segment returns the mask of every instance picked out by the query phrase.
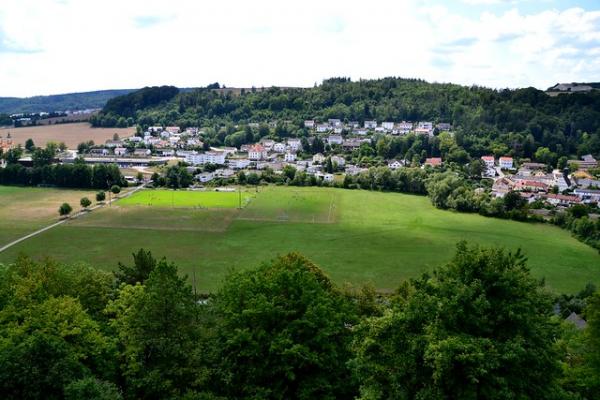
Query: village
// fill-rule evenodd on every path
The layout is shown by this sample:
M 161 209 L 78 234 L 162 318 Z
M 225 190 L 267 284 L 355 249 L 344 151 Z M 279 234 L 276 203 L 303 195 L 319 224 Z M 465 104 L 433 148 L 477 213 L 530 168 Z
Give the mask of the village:
M 383 135 L 399 136 L 408 134 L 432 136 L 441 132 L 452 134 L 452 127 L 449 123 L 417 122 L 397 122 L 366 120 L 362 125 L 357 122 L 343 122 L 339 119 L 331 119 L 321 123 L 314 120 L 304 120 L 304 126 L 310 133 L 307 138 L 290 137 L 279 140 L 266 137 L 257 142 L 236 147 L 211 147 L 204 144 L 202 139 L 203 129 L 193 127 L 182 129 L 176 126 L 150 126 L 143 134 L 121 139 L 115 137 L 101 146 L 94 146 L 84 155 L 73 151 L 63 154 L 62 162 L 69 163 L 81 156 L 88 163 L 115 163 L 122 167 L 144 168 L 150 165 L 165 165 L 171 161 L 185 162 L 199 184 L 205 184 L 220 178 L 234 178 L 240 171 L 259 173 L 268 169 L 276 174 L 281 174 L 287 165 L 325 182 L 333 183 L 337 176 L 349 175 L 355 176 L 368 169 L 351 161 L 353 151 Z M 578 160 L 568 160 L 569 169 L 559 170 L 549 170 L 546 164 L 525 161 L 519 164 L 509 156 L 496 157 L 484 154 L 481 158 L 483 168 L 482 177 L 494 181 L 489 192 L 493 197 L 502 197 L 510 191 L 516 191 L 530 203 L 540 201 L 552 206 L 567 207 L 574 204 L 597 204 L 600 200 L 600 181 L 586 171 L 599 166 L 597 160 L 589 154 Z M 396 159 L 385 160 L 385 165 L 392 170 L 408 167 L 434 168 L 443 166 L 444 160 L 439 157 L 429 157 L 417 166 L 412 160 Z M 310 154 L 303 151 L 303 140 L 311 144 L 317 137 L 324 144 L 322 152 Z M 2 143 L 6 147 L 6 138 Z

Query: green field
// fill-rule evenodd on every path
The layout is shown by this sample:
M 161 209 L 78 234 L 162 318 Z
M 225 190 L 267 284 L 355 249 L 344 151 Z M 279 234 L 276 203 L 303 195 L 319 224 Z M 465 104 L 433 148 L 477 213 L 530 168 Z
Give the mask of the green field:
M 67 202 L 73 207 L 74 213 L 80 209 L 79 203 L 81 198 L 86 196 L 93 201 L 96 192 L 80 190 L 17 187 L 0 185 L 0 246 L 59 220 L 58 208 L 63 202 Z
M 569 233 L 550 225 L 522 223 L 434 209 L 426 197 L 399 194 L 322 188 L 268 187 L 255 194 L 253 190 L 247 193 L 248 203 L 244 209 L 223 208 L 239 193 L 143 191 L 103 209 L 32 238 L 0 254 L 0 262 L 11 262 L 20 251 L 38 257 L 49 255 L 59 260 L 69 262 L 85 261 L 102 268 L 114 269 L 119 261 L 129 264 L 132 252 L 141 247 L 152 250 L 155 255 L 173 261 L 189 276 L 195 271 L 197 287 L 203 291 L 215 290 L 229 270 L 253 267 L 279 254 L 297 251 L 314 260 L 337 282 L 359 284 L 371 282 L 381 290 L 394 290 L 403 279 L 416 276 L 446 262 L 453 253 L 456 242 L 463 239 L 481 244 L 503 246 L 513 249 L 521 246 L 528 257 L 531 270 L 536 277 L 545 278 L 548 285 L 555 291 L 573 292 L 579 290 L 588 282 L 600 283 L 600 256 L 597 251 L 571 237 Z M 153 199 L 140 206 L 134 205 L 144 199 Z
M 202 208 L 234 208 L 239 207 L 240 203 L 243 207 L 251 197 L 248 191 L 239 192 L 194 191 L 153 190 L 152 190 L 144 190 L 136 193 L 131 196 L 121 200 L 119 204 L 123 206 L 141 206 L 191 208 L 195 207 Z

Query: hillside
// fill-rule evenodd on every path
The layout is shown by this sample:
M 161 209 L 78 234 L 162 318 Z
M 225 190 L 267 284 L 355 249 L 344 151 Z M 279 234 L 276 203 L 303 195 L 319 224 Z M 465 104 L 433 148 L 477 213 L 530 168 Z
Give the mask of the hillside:
M 116 90 L 107 90 L 53 95 L 28 97 L 24 98 L 12 97 L 0 97 L 0 113 L 10 114 L 15 113 L 28 113 L 91 109 L 102 108 L 109 99 L 130 93 L 136 89 L 120 89 Z
M 290 121 L 279 126 L 277 136 L 307 136 L 303 121 L 308 118 L 324 121 L 330 118 L 362 122 L 373 119 L 380 121 L 429 121 L 450 123 L 454 128 L 458 145 L 473 158 L 490 153 L 498 156 L 508 154 L 519 157 L 531 157 L 539 147 L 547 147 L 555 158 L 592 153 L 600 154 L 600 91 L 552 97 L 540 90 L 533 88 L 496 90 L 483 87 L 433 83 L 415 79 L 390 78 L 354 81 L 344 78 L 332 78 L 313 88 L 269 88 L 265 90 L 251 90 L 235 95 L 230 92 L 220 93 L 209 87 L 179 93 L 173 96 L 161 97 L 154 103 L 142 103 L 138 108 L 132 103 L 116 98 L 112 103 L 115 107 L 107 107 L 90 121 L 96 126 L 114 126 L 120 121 L 140 124 L 145 127 L 157 124 L 167 125 L 211 127 L 227 126 L 227 133 L 213 132 L 209 129 L 205 138 L 213 145 L 221 145 L 227 142 L 227 137 L 235 133 L 234 124 L 259 123 L 278 121 Z M 159 92 L 162 88 L 146 88 Z M 429 140 L 434 148 L 435 137 Z

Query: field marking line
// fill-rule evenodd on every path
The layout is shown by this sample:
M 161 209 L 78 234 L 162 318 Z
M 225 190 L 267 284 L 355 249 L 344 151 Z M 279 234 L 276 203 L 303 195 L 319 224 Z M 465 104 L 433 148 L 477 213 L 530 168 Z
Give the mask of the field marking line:
M 143 188 L 146 184 L 142 184 L 142 185 L 127 193 L 123 196 L 118 198 L 112 198 L 109 202 L 102 204 L 98 204 L 90 208 L 85 211 L 80 211 L 70 217 L 51 224 L 15 240 L 1 247 L 0 248 L 0 253 L 1 253 L 19 243 L 53 228 L 60 225 L 65 223 L 71 220 L 87 214 L 97 209 L 104 207 L 108 204 L 109 205 L 116 201 L 130 196 L 134 193 Z

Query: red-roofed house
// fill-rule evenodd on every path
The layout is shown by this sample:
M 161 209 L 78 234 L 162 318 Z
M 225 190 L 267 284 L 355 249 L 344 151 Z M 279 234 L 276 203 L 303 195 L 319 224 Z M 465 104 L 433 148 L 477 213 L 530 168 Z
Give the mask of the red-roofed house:
M 252 160 L 259 160 L 263 159 L 267 157 L 267 150 L 261 145 L 258 144 L 253 146 L 248 150 L 248 158 Z
M 434 157 L 430 158 L 426 158 L 425 163 L 425 165 L 429 165 L 433 167 L 440 166 L 442 163 L 442 159 L 438 157 Z
M 500 157 L 499 160 L 499 164 L 501 169 L 512 169 L 513 167 L 513 158 L 511 157 Z
M 543 191 L 547 191 L 548 189 L 548 185 L 544 183 L 532 180 L 519 180 L 515 186 L 515 190 L 525 190 L 535 192 Z
M 580 204 L 581 200 L 576 196 L 571 195 L 555 194 L 548 194 L 545 196 L 547 202 L 553 205 L 561 205 Z
M 494 156 L 482 156 L 481 158 L 484 162 L 485 163 L 487 168 L 493 168 L 495 164 L 495 160 Z

